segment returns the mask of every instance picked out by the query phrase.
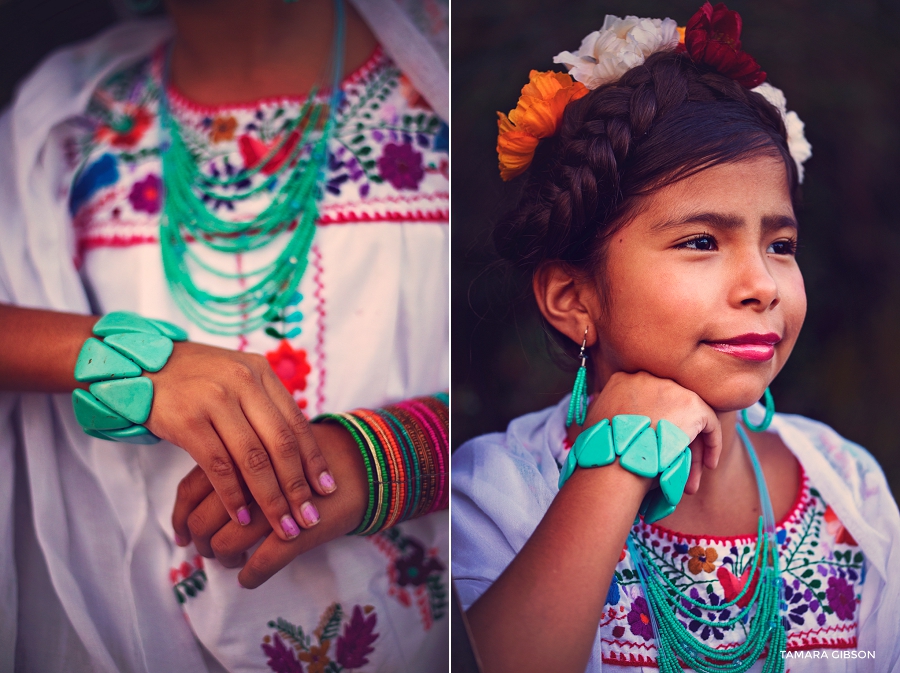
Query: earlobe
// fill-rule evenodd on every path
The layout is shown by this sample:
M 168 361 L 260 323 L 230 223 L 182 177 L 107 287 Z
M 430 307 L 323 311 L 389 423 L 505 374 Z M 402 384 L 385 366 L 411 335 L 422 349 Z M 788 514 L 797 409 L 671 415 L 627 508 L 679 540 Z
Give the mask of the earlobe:
M 587 347 L 593 346 L 597 339 L 596 330 L 592 329 L 599 315 L 599 303 L 596 290 L 593 285 L 574 276 L 566 266 L 558 262 L 543 264 L 535 273 L 533 279 L 533 289 L 537 304 L 542 314 L 551 326 L 580 345 L 588 327 Z

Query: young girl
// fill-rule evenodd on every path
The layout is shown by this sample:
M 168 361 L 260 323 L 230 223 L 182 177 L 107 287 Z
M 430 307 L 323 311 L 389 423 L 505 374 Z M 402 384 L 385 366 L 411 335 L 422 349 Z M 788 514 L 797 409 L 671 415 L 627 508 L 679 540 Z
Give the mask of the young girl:
M 447 80 L 441 48 L 442 7 L 434 3 L 307 1 L 171 0 L 166 21 L 128 22 L 50 57 L 23 85 L 0 121 L 0 454 L 6 467 L 0 488 L 0 625 L 0 670 L 122 672 L 433 670 L 446 666 L 446 575 L 448 532 L 445 462 L 447 381 Z
M 494 230 L 499 254 L 532 276 L 537 305 L 550 329 L 569 343 L 581 366 L 571 399 L 513 421 L 505 434 L 486 435 L 460 447 L 453 456 L 453 573 L 485 671 L 601 670 L 640 667 L 664 670 L 900 671 L 900 517 L 881 470 L 868 453 L 815 421 L 776 414 L 767 388 L 789 357 L 805 316 L 806 296 L 795 254 L 799 232 L 794 207 L 807 149 L 799 121 L 753 59 L 740 49 L 740 17 L 723 6 L 705 4 L 682 29 L 674 21 L 607 17 L 602 29 L 587 36 L 578 52 L 557 55 L 570 74 L 533 72 L 514 112 L 500 116 L 498 148 L 502 177 L 524 181 L 519 205 Z

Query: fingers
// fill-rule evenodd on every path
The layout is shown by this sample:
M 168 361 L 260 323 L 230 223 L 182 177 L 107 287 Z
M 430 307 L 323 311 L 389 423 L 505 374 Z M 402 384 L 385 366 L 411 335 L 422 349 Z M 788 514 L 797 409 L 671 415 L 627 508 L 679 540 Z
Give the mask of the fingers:
M 314 438 L 307 419 L 300 410 L 293 398 L 271 369 L 267 369 L 262 378 L 264 389 L 287 423 L 297 440 L 305 474 L 309 476 L 312 487 L 319 495 L 326 495 L 336 490 L 336 484 L 327 462 Z
M 178 546 L 186 546 L 192 540 L 192 534 L 188 524 L 188 519 L 192 511 L 196 508 L 214 491 L 213 487 L 205 473 L 198 464 L 180 482 L 177 489 L 176 500 L 172 515 L 172 523 Z M 228 513 L 219 501 L 221 510 L 228 520 Z
M 199 554 L 207 558 L 211 558 L 215 556 L 211 542 L 212 537 L 223 527 L 230 523 L 230 518 L 224 508 L 217 494 L 212 492 L 190 512 L 187 518 L 187 523 L 191 537 Z M 236 525 L 235 527 L 241 529 L 249 528 L 251 526 Z M 257 516 L 261 521 L 266 522 L 263 517 Z
M 213 425 L 234 458 L 246 485 L 273 530 L 285 540 L 291 539 L 299 534 L 300 528 L 282 491 L 281 485 L 276 477 L 269 451 L 248 421 L 242 408 L 235 403 L 228 403 L 218 408 L 212 418 Z M 278 429 L 265 433 L 274 451 L 282 450 L 273 447 L 280 446 L 276 441 L 288 441 L 278 436 Z M 250 511 L 246 510 L 240 523 L 253 523 Z M 217 486 L 211 474 L 212 485 Z M 228 507 L 223 497 L 223 503 Z
M 247 500 L 244 494 L 235 464 L 232 459 L 231 448 L 227 450 L 215 429 L 207 423 L 200 423 L 183 443 L 185 448 L 198 463 L 221 500 L 230 518 L 243 525 L 249 522 L 249 511 L 247 507 Z
M 270 397 L 261 390 L 249 390 L 242 398 L 241 404 L 246 417 L 265 446 L 281 491 L 287 502 L 294 519 L 303 527 L 308 528 L 317 524 L 319 520 L 319 512 L 311 500 L 312 491 L 305 472 L 297 436 L 279 411 Z

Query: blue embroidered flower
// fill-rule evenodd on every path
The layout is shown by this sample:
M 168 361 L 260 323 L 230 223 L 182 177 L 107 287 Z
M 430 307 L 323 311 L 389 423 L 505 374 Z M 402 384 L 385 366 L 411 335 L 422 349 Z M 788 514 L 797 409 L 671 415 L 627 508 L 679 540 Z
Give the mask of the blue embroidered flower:
M 105 153 L 96 161 L 79 174 L 74 183 L 70 195 L 69 209 L 71 214 L 75 215 L 83 204 L 91 198 L 96 192 L 104 187 L 115 184 L 119 178 L 119 174 L 115 157 L 109 153 Z
M 441 123 L 439 130 L 434 139 L 434 151 L 449 151 L 449 126 L 445 123 Z
M 621 597 L 620 591 L 616 576 L 614 574 L 606 597 L 605 604 L 612 606 L 617 605 Z

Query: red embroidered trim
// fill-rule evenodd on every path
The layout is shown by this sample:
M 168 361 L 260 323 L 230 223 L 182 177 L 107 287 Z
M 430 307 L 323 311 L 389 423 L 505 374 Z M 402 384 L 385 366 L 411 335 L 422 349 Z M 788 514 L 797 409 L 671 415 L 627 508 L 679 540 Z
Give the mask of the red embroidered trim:
M 236 102 L 227 102 L 214 105 L 204 104 L 191 100 L 171 82 L 167 88 L 167 93 L 171 103 L 180 108 L 201 114 L 219 114 L 232 110 L 250 110 L 269 105 L 275 105 L 287 103 L 301 104 L 307 100 L 307 94 L 287 94 L 264 97 L 254 101 Z M 342 89 L 357 84 L 373 71 L 381 62 L 388 61 L 381 46 L 377 45 L 366 61 L 356 69 L 343 78 L 341 85 Z M 153 75 L 157 82 L 161 82 L 162 65 L 164 61 L 164 52 L 165 46 L 163 44 L 154 55 L 152 68 Z M 328 93 L 329 88 L 323 88 L 320 93 Z
M 351 201 L 342 201 L 338 203 L 327 204 L 319 210 L 321 212 L 332 210 L 343 210 L 352 209 L 358 207 L 369 207 L 384 203 L 399 203 L 403 204 L 414 203 L 420 201 L 445 201 L 450 199 L 449 192 L 443 191 L 429 193 L 418 193 L 406 196 L 402 195 L 393 196 L 389 195 L 369 198 L 365 200 Z
M 321 253 L 317 245 L 312 245 L 311 250 L 312 264 L 314 269 L 313 280 L 315 287 L 313 295 L 316 301 L 316 311 L 317 315 L 316 322 L 317 331 L 314 349 L 317 361 L 318 378 L 316 388 L 316 395 L 317 413 L 323 413 L 325 401 L 325 396 L 324 392 L 326 375 L 324 341 L 326 311 L 325 307 L 324 286 L 322 280 L 322 275 L 324 271 L 322 264 Z
M 430 222 L 449 223 L 449 210 L 441 210 L 429 212 L 418 211 L 406 213 L 397 212 L 377 213 L 370 215 L 366 213 L 344 212 L 333 215 L 322 215 L 317 222 L 317 226 L 326 226 L 332 224 L 351 224 L 369 222 Z
M 756 540 L 756 535 L 729 537 L 718 537 L 701 535 L 687 534 L 672 530 L 658 524 L 643 524 L 651 531 L 669 541 L 681 540 L 695 542 L 706 541 L 710 544 L 729 545 L 747 544 Z M 784 517 L 776 523 L 776 528 L 782 528 L 792 521 L 798 521 L 811 503 L 810 487 L 808 477 L 801 463 L 800 465 L 798 493 L 793 504 Z

